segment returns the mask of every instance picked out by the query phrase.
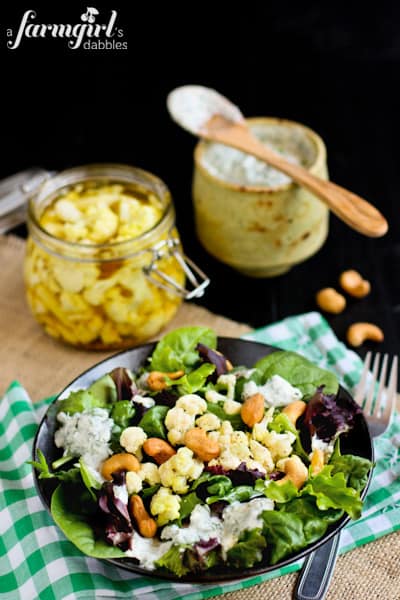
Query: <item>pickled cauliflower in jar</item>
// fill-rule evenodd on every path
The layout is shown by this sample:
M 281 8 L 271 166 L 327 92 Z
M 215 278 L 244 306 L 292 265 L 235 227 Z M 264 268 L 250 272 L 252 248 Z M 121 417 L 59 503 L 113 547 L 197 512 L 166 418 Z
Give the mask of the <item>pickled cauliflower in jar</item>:
M 28 240 L 25 264 L 25 279 L 28 302 L 36 318 L 50 335 L 75 346 L 91 349 L 113 349 L 124 348 L 143 341 L 154 335 L 172 318 L 182 298 L 154 284 L 146 275 L 144 270 L 151 262 L 154 245 L 159 246 L 171 236 L 179 240 L 176 228 L 157 227 L 164 219 L 166 212 L 162 202 L 151 190 L 132 183 L 85 181 L 62 189 L 52 198 L 47 201 L 36 218 L 39 233 L 35 234 L 35 227 L 31 226 L 31 235 Z M 157 262 L 157 269 L 180 285 L 184 285 L 185 277 L 182 268 L 174 256 L 165 249 L 162 256 Z M 146 245 L 146 233 L 151 237 Z

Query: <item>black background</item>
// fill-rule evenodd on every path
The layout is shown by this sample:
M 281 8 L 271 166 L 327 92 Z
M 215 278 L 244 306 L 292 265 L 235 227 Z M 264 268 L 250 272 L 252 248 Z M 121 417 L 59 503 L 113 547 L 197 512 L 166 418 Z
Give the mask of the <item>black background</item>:
M 211 277 L 212 283 L 200 303 L 211 310 L 258 327 L 281 318 L 315 309 L 314 294 L 320 287 L 337 285 L 337 278 L 343 269 L 356 268 L 372 283 L 372 292 L 365 300 L 350 301 L 344 314 L 327 318 L 341 340 L 352 321 L 369 320 L 383 327 L 386 341 L 378 348 L 397 353 L 400 333 L 399 147 L 400 135 L 400 5 L 396 2 L 380 2 L 370 9 L 363 2 L 218 2 L 120 3 L 89 2 L 100 10 L 99 22 L 107 21 L 110 9 L 118 10 L 118 26 L 123 28 L 128 50 L 70 50 L 64 39 L 24 39 L 18 49 L 8 50 L 6 32 L 10 26 L 17 31 L 24 10 L 35 9 L 38 23 L 77 23 L 86 6 L 86 2 L 54 3 L 50 6 L 35 2 L 2 4 L 1 30 L 2 114 L 1 123 L 2 155 L 0 175 L 4 176 L 33 165 L 56 169 L 92 162 L 120 162 L 136 165 L 157 174 L 170 186 L 177 210 L 178 225 L 186 251 Z M 300 121 L 317 131 L 327 143 L 330 178 L 374 202 L 390 221 L 390 232 L 382 239 L 372 240 L 352 231 L 332 215 L 329 238 L 318 254 L 281 277 L 256 281 L 240 275 L 209 256 L 195 239 L 191 201 L 192 153 L 196 140 L 173 124 L 165 108 L 166 95 L 173 87 L 193 82 L 215 88 L 238 104 L 246 116 L 273 115 Z M 367 343 L 359 353 L 375 346 Z

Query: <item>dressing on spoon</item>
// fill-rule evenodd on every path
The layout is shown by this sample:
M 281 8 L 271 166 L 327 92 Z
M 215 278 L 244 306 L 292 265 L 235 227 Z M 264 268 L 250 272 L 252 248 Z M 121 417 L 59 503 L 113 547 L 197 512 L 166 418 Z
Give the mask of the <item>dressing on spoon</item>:
M 325 203 L 339 218 L 356 231 L 370 237 L 381 237 L 388 231 L 388 223 L 381 213 L 371 204 L 357 195 L 331 182 L 320 179 L 299 165 L 290 162 L 263 144 L 251 133 L 239 108 L 215 90 L 203 86 L 187 85 L 175 89 L 168 95 L 167 106 L 171 117 L 182 127 L 197 136 L 239 149 L 264 161 L 289 176 L 297 183 L 305 187 Z

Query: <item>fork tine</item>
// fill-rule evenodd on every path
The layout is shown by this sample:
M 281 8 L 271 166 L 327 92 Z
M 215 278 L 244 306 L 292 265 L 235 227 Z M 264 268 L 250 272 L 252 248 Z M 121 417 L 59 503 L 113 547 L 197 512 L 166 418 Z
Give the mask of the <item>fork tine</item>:
M 388 356 L 386 353 L 384 356 L 382 365 L 379 377 L 379 385 L 376 397 L 375 405 L 372 416 L 378 419 L 382 408 L 383 402 L 385 395 L 383 393 L 384 385 L 386 381 L 387 366 L 388 360 Z M 386 405 L 391 402 L 387 393 L 386 395 Z
M 388 423 L 389 423 L 392 413 L 394 410 L 397 391 L 398 360 L 397 355 L 393 359 L 392 365 L 390 373 L 389 382 L 387 392 L 386 405 L 383 412 L 382 418 Z
M 373 364 L 372 379 L 369 389 L 367 398 L 364 406 L 364 410 L 367 415 L 370 415 L 372 412 L 372 407 L 374 395 L 375 384 L 377 380 L 377 376 L 380 359 L 380 355 L 378 352 L 375 356 Z
M 357 403 L 361 406 L 363 401 L 365 388 L 371 361 L 371 357 L 372 355 L 370 351 L 366 355 L 363 369 L 361 377 L 356 389 L 354 398 Z

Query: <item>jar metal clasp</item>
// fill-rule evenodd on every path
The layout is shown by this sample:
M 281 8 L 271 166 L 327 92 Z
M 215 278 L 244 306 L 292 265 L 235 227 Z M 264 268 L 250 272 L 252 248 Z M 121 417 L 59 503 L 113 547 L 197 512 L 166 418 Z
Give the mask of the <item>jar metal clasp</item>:
M 152 247 L 152 258 L 150 264 L 142 268 L 148 280 L 157 286 L 165 290 L 181 297 L 187 300 L 194 298 L 201 298 L 204 294 L 205 288 L 209 285 L 210 280 L 202 270 L 189 258 L 181 252 L 180 245 L 180 241 L 171 235 L 165 240 L 163 240 Z M 189 290 L 178 283 L 171 277 L 158 268 L 158 262 L 167 256 L 173 256 L 177 261 L 186 275 L 188 284 L 192 286 Z

